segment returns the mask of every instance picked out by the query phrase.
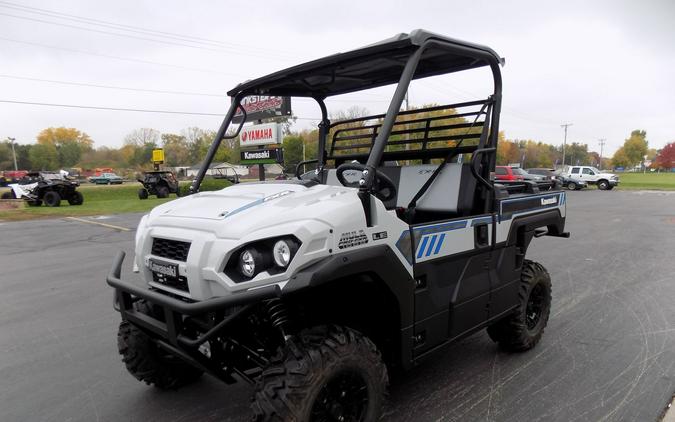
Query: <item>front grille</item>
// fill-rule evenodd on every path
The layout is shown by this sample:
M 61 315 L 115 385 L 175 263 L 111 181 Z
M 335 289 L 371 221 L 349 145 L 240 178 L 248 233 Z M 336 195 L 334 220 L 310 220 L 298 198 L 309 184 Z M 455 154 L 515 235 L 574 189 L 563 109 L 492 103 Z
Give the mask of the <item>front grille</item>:
M 186 276 L 181 276 L 173 277 L 162 274 L 153 271 L 153 281 L 163 285 L 169 287 L 187 292 L 189 292 Z
M 187 260 L 188 252 L 190 248 L 190 242 L 185 242 L 166 239 L 158 238 L 154 238 L 151 253 L 156 256 L 184 262 Z

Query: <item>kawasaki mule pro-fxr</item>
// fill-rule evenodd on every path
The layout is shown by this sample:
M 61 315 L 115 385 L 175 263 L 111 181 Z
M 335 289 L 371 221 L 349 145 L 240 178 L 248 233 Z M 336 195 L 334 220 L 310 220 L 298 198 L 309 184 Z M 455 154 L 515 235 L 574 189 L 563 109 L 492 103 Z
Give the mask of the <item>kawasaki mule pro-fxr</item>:
M 156 207 L 140 221 L 136 236 L 134 266 L 148 285 L 141 287 L 120 279 L 123 253 L 119 252 L 107 281 L 116 291 L 115 307 L 123 316 L 118 335 L 119 352 L 132 376 L 161 388 L 177 388 L 197 379 L 205 372 L 229 384 L 241 379 L 255 386 L 252 409 L 257 421 L 372 421 L 381 417 L 390 371 L 396 368 L 408 369 L 444 345 L 485 328 L 492 339 L 508 350 L 524 351 L 538 343 L 550 314 L 551 280 L 543 266 L 524 258 L 532 238 L 545 235 L 565 237 L 565 195 L 553 182 L 493 182 L 501 101 L 500 57 L 490 48 L 418 30 L 359 49 L 315 60 L 239 85 L 228 93 L 233 102 L 191 189 L 193 194 Z M 321 112 L 317 157 L 298 166 L 297 180 L 240 184 L 215 192 L 199 192 L 199 186 L 243 98 L 250 95 L 291 96 L 315 99 Z M 410 80 L 484 67 L 492 71 L 495 90 L 487 99 L 399 112 Z M 328 97 L 397 83 L 386 114 L 330 123 L 324 100 Z M 308 163 L 317 169 L 300 175 Z

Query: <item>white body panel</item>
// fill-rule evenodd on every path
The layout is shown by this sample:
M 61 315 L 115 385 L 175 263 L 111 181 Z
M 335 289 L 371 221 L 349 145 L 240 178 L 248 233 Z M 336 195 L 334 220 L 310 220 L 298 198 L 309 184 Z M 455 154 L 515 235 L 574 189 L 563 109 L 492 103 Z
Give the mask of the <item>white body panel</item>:
M 356 189 L 323 185 L 316 185 L 309 188 L 296 184 L 271 183 L 267 184 L 240 184 L 215 192 L 205 192 L 178 199 L 159 206 L 141 220 L 137 232 L 135 261 L 147 282 L 153 287 L 194 299 L 200 300 L 275 283 L 283 287 L 294 272 L 332 254 L 387 243 L 405 264 L 408 271 L 413 272 L 410 265 L 394 245 L 398 234 L 407 229 L 407 225 L 397 218 L 393 211 L 387 211 L 379 200 L 372 200 L 377 216 L 372 227 L 366 227 L 365 217 Z M 223 270 L 233 252 L 241 246 L 257 240 L 277 237 L 295 235 L 302 243 L 286 271 L 276 274 L 261 272 L 249 281 L 237 283 L 228 277 Z M 181 262 L 159 257 L 152 259 L 178 265 L 179 274 L 188 279 L 189 293 L 153 282 L 152 274 L 148 267 L 154 237 L 192 243 L 186 261 Z M 374 240 L 373 234 L 387 232 L 386 236 Z M 355 236 L 363 242 L 348 240 Z

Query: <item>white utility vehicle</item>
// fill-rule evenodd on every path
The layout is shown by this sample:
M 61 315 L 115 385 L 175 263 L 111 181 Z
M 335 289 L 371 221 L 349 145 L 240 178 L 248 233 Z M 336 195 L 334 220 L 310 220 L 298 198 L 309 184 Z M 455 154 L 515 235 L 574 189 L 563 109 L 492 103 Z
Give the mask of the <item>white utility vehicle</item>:
M 486 328 L 490 337 L 511 352 L 531 349 L 541 338 L 551 307 L 551 280 L 544 266 L 524 258 L 532 239 L 543 235 L 564 237 L 566 195 L 554 181 L 494 182 L 490 177 L 494 173 L 502 96 L 501 57 L 487 47 L 417 30 L 363 48 L 322 58 L 238 85 L 230 93 L 232 103 L 188 196 L 160 205 L 142 219 L 137 229 L 134 267 L 146 282 L 143 286 L 120 279 L 124 253 L 117 255 L 107 281 L 115 290 L 115 306 L 122 316 L 117 345 L 129 372 L 138 379 L 161 388 L 176 388 L 196 380 L 205 372 L 225 382 L 246 381 L 255 386 L 252 408 L 257 421 L 376 421 L 382 413 L 391 369 L 408 369 L 449 343 Z M 250 95 L 297 96 L 315 100 L 321 115 L 317 157 L 297 165 L 297 180 L 238 184 L 216 192 L 199 192 L 199 186 L 243 99 Z M 400 112 L 410 80 L 484 67 L 494 83 L 491 96 L 473 101 Z M 331 123 L 324 100 L 329 97 L 393 84 L 398 84 L 385 114 Z M 316 170 L 303 172 L 308 164 Z

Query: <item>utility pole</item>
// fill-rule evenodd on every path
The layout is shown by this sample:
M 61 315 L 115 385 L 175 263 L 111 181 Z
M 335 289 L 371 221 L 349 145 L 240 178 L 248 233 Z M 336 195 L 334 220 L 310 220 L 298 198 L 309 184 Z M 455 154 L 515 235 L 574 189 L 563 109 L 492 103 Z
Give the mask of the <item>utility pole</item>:
M 15 171 L 19 170 L 18 169 L 16 156 L 14 144 L 15 138 L 9 137 L 7 139 L 10 143 L 12 148 L 13 158 Z
M 600 158 L 599 169 L 602 170 L 602 166 L 603 150 L 604 144 L 605 146 L 606 139 L 602 138 L 603 139 L 599 139 L 598 142 L 600 146 Z
M 564 168 L 565 162 L 565 149 L 566 145 L 567 133 L 568 127 L 574 125 L 571 123 L 565 123 L 567 124 L 562 124 L 561 127 L 564 128 L 564 141 L 562 151 L 562 164 Z

